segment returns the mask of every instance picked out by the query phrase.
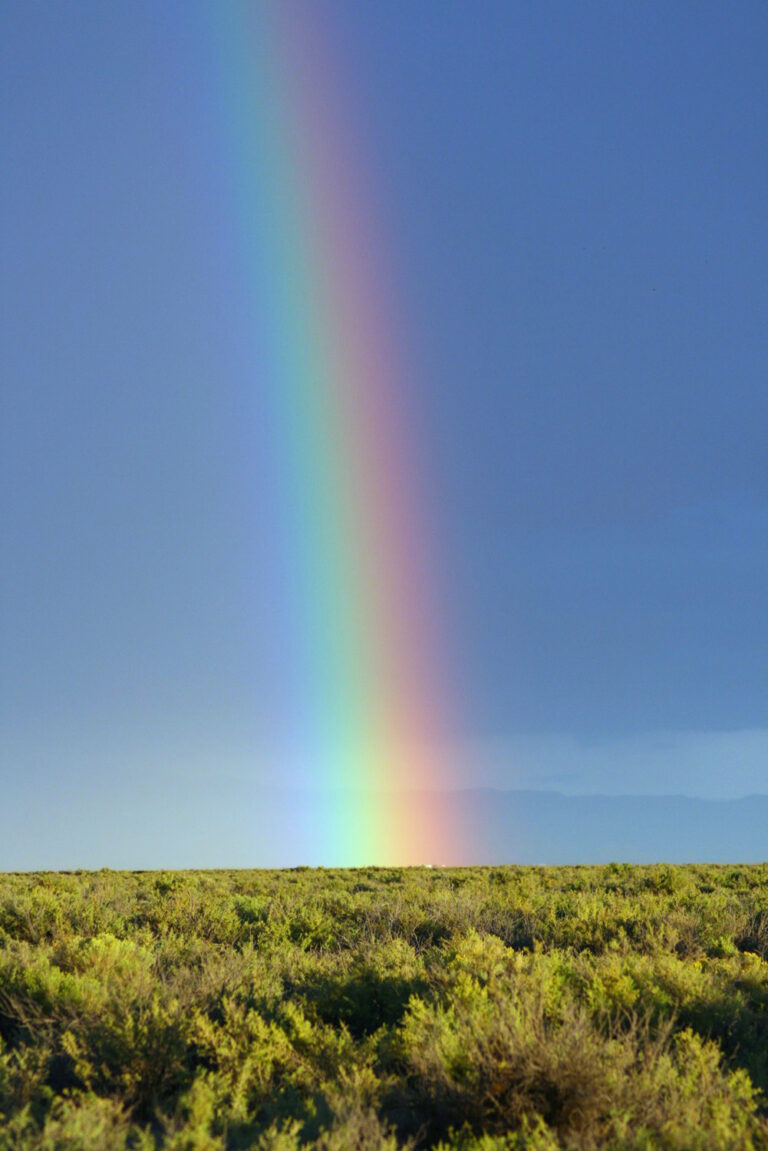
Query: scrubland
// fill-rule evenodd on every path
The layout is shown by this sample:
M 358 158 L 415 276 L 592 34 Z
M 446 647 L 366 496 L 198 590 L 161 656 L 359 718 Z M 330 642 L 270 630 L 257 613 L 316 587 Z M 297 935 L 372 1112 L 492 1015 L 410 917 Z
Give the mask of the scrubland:
M 768 1149 L 768 866 L 611 867 L 575 868 L 380 869 L 153 873 L 49 873 L 0 876 L 0 1151 L 221 1151 L 243 1147 L 271 1151 L 421 1148 L 478 1151 L 572 1148 Z

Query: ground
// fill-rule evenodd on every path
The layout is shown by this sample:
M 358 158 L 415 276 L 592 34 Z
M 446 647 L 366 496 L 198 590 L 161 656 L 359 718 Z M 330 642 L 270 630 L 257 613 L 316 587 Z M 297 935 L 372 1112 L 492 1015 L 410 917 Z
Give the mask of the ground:
M 606 867 L 328 870 L 20 874 L 0 876 L 0 1151 L 186 1151 L 415 1148 L 509 1149 L 606 1148 L 768 1149 L 764 1092 L 768 1082 L 768 866 L 633 867 L 617 863 Z

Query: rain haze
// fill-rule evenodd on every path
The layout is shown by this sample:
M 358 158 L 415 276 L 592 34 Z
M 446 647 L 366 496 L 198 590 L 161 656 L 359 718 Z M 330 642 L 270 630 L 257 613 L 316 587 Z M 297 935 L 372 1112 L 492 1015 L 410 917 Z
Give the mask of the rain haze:
M 441 651 L 455 704 L 444 729 L 445 793 L 521 792 L 572 797 L 684 797 L 726 804 L 768 791 L 768 340 L 765 311 L 767 257 L 768 11 L 763 3 L 493 3 L 320 0 L 315 7 L 331 45 L 381 227 L 382 251 L 409 349 L 406 388 Z M 296 811 L 307 822 L 326 781 L 289 742 L 297 610 L 286 568 L 280 475 L 264 413 L 271 399 L 243 270 L 249 208 L 237 203 L 240 125 L 225 94 L 212 4 L 179 2 L 6 4 L 0 10 L 1 233 L 0 330 L 0 868 L 323 863 L 313 853 L 286 858 L 275 830 Z M 660 806 L 646 808 L 656 858 L 679 850 Z M 615 855 L 588 823 L 568 844 L 572 859 Z M 555 824 L 528 851 L 541 862 L 561 859 Z M 493 840 L 500 863 L 522 859 L 513 834 Z M 290 0 L 289 17 L 300 27 L 310 9 Z

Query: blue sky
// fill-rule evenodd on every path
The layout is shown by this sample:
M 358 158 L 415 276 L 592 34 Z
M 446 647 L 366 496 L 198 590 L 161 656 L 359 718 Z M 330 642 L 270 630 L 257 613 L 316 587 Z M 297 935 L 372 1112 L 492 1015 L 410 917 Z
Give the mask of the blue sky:
M 460 753 L 459 783 L 591 792 L 720 795 L 768 791 L 768 484 L 766 354 L 768 11 L 763 4 L 472 3 L 391 0 L 385 5 L 319 1 L 339 42 L 392 236 L 399 293 L 418 349 L 412 397 L 434 515 L 435 557 L 443 573 L 450 652 L 464 699 L 452 736 Z M 157 772 L 214 781 L 219 771 L 260 783 L 253 761 L 264 634 L 281 626 L 254 603 L 277 525 L 265 520 L 260 497 L 267 479 L 248 431 L 253 402 L 248 340 L 226 198 L 220 120 L 203 8 L 185 3 L 10 3 L 0 10 L 0 148 L 3 154 L 0 391 L 0 776 L 21 808 L 59 794 L 133 780 L 149 806 Z M 36 864 L 32 828 L 17 866 Z

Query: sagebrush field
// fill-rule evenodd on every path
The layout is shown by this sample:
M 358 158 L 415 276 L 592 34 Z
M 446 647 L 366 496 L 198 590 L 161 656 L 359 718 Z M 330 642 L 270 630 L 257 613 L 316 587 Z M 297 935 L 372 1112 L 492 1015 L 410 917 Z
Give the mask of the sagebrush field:
M 379 869 L 157 873 L 51 873 L 0 876 L 0 1150 L 5 1151 L 109 1151 L 128 1148 L 185 1151 L 416 1148 L 508 1149 L 515 1148 L 768 1148 L 768 866 L 610 867 L 586 868 Z

